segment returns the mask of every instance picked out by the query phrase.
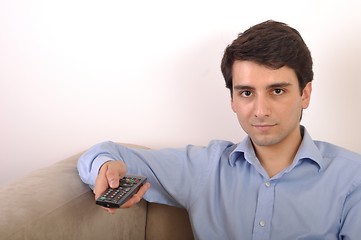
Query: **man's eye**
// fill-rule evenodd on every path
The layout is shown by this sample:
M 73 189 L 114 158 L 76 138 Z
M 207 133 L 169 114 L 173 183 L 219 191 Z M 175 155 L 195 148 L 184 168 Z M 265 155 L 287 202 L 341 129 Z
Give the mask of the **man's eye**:
M 284 90 L 282 89 L 274 89 L 273 92 L 274 95 L 280 95 L 284 93 Z
M 240 92 L 240 95 L 243 97 L 250 97 L 252 94 L 252 92 L 247 90 L 248 91 L 244 91 Z

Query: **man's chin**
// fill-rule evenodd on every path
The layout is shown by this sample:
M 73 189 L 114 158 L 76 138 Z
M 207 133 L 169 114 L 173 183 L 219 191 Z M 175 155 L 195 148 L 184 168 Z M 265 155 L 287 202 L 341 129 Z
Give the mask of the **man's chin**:
M 252 138 L 251 136 L 251 139 L 254 145 L 262 147 L 266 147 L 274 145 L 278 143 L 279 141 L 277 139 L 268 137 L 256 137 Z

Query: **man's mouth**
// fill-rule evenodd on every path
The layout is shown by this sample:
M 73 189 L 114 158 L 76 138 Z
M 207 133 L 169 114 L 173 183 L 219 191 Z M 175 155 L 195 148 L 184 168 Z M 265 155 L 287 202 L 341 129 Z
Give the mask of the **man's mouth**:
M 277 125 L 278 124 L 267 124 L 261 123 L 263 124 L 251 124 L 253 127 L 261 131 L 266 131 Z

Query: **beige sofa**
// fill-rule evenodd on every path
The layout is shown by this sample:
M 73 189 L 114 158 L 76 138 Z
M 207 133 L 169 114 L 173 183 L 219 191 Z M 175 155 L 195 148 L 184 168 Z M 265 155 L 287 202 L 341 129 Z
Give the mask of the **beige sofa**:
M 76 167 L 79 154 L 59 162 L 49 167 L 36 171 L 24 178 L 9 184 L 0 185 L 0 240 L 45 240 L 60 239 L 64 240 L 75 239 L 80 240 L 85 239 L 89 240 L 110 239 L 129 239 L 133 240 L 142 239 L 156 240 L 193 239 L 187 212 L 183 209 L 176 208 L 147 202 L 143 200 L 140 204 L 130 209 L 119 209 L 116 214 L 112 215 L 106 212 L 95 204 L 94 197 L 89 187 L 81 182 Z

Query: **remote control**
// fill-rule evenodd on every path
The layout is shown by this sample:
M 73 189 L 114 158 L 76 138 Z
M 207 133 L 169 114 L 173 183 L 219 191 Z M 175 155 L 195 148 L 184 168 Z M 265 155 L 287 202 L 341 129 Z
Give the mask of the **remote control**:
M 96 200 L 96 204 L 109 208 L 119 208 L 136 193 L 146 180 L 146 177 L 142 176 L 130 175 L 126 175 L 124 178 L 120 179 L 119 187 L 117 188 L 109 188 Z

